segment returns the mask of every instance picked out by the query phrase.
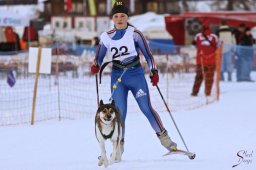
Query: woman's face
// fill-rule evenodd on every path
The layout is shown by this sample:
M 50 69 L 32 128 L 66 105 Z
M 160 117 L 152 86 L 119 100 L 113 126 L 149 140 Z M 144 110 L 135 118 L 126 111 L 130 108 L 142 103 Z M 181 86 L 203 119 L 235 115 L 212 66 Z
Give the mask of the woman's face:
M 112 16 L 112 21 L 113 19 L 116 28 L 119 29 L 125 29 L 127 27 L 128 21 L 128 16 L 124 13 L 117 13 Z

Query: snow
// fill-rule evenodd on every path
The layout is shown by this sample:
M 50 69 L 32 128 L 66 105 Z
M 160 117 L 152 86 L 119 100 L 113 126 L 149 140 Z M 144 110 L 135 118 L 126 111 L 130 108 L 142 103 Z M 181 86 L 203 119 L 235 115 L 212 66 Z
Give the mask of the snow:
M 211 12 L 212 10 L 210 6 L 212 6 L 208 3 L 210 2 L 206 2 L 202 1 L 204 2 L 197 2 L 196 7 L 197 11 L 202 12 Z
M 165 22 L 164 17 L 167 15 L 161 14 L 157 14 L 153 12 L 149 12 L 139 15 L 131 16 L 129 19 L 129 23 L 136 27 L 136 28 L 142 32 L 144 36 L 150 39 L 172 39 L 172 37 L 166 30 L 165 26 Z M 112 24 L 113 26 L 113 21 Z M 141 24 L 142 23 L 144 24 Z
M 190 151 L 197 153 L 195 160 L 189 160 L 186 156 L 176 155 L 161 157 L 167 150 L 162 147 L 153 130 L 143 114 L 141 112 L 128 114 L 126 124 L 125 151 L 123 155 L 123 161 L 107 168 L 111 170 L 165 170 L 173 169 L 177 170 L 181 169 L 198 170 L 229 170 L 234 169 L 251 170 L 255 170 L 256 164 L 256 126 L 255 122 L 256 114 L 255 107 L 256 91 L 256 87 L 255 83 L 243 82 L 239 83 L 235 82 L 230 83 L 226 82 L 221 82 L 221 94 L 220 101 L 194 110 L 186 111 L 178 111 L 172 113 Z M 81 120 L 55 120 L 42 122 L 38 122 L 33 126 L 27 125 L 23 125 L 4 127 L 0 127 L 0 170 L 84 170 L 105 169 L 97 166 L 100 150 L 94 134 L 94 113 Z M 159 112 L 160 116 L 165 126 L 173 140 L 178 143 L 178 148 L 185 149 L 185 148 L 171 120 L 168 112 Z M 18 6 L 20 13 L 17 9 L 13 9 L 18 14 L 32 16 L 32 13 L 23 13 L 24 9 Z M 244 158 L 237 157 L 237 153 L 242 150 L 246 151 L 248 155 L 239 154 Z M 107 149 L 109 155 L 111 152 L 111 145 L 108 141 Z M 199 4 L 200 9 L 208 11 L 205 5 Z M 138 22 L 142 30 L 147 24 Z M 233 168 L 231 166 L 240 163 L 237 167 Z M 256 81 L 256 75 L 254 71 L 253 78 Z M 134 100 L 132 96 L 129 96 L 129 100 Z M 31 12 L 36 10 L 25 10 Z M 149 13 L 145 15 L 153 15 Z M 251 156 L 248 154 L 252 152 Z
M 256 166 L 256 126 L 255 122 L 256 114 L 255 107 L 256 91 L 256 87 L 255 83 L 249 82 L 221 82 L 221 96 L 219 101 L 194 110 L 173 112 L 172 114 L 177 124 L 190 151 L 195 152 L 198 156 L 193 160 L 189 160 L 186 156 L 176 155 L 161 157 L 167 151 L 162 147 L 150 125 L 142 113 L 131 113 L 127 115 L 126 126 L 125 151 L 121 162 L 108 167 L 107 169 L 114 170 L 165 170 L 170 169 L 181 170 L 185 169 L 194 170 L 227 170 L 231 169 L 254 170 Z M 0 169 L 7 170 L 83 170 L 105 169 L 97 166 L 100 150 L 94 134 L 94 113 L 81 120 L 54 120 L 42 122 L 37 122 L 34 126 L 26 125 L 22 125 L 6 127 L 0 127 Z M 184 149 L 185 148 L 169 116 L 168 112 L 159 112 L 160 116 L 171 137 L 178 143 L 179 148 Z M 111 153 L 111 145 L 108 141 L 107 146 L 108 155 Z M 256 80 L 256 75 L 254 71 L 252 79 Z M 242 154 L 241 150 L 246 151 L 247 155 Z M 238 167 L 232 168 L 232 166 L 239 163 Z M 238 151 L 243 159 L 237 156 Z M 132 96 L 129 96 L 129 100 L 134 100 Z
M 148 12 L 140 15 L 132 16 L 131 16 L 129 20 L 129 22 L 141 31 L 143 32 L 145 30 L 152 27 L 161 27 L 165 28 L 165 21 L 164 19 L 165 15 L 155 14 L 157 13 L 152 12 Z
M 0 7 L 0 11 L 3 10 L 11 12 L 23 17 L 26 17 L 30 19 L 34 19 L 38 17 L 37 12 L 38 11 L 43 11 L 44 7 L 43 2 L 46 0 L 38 0 L 38 4 L 36 5 L 15 5 L 7 6 L 9 5 L 1 6 Z

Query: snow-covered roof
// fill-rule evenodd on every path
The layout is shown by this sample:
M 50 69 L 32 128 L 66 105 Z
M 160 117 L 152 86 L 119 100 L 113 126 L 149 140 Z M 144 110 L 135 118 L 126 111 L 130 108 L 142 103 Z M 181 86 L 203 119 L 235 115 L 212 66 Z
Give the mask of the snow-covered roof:
M 147 13 L 130 17 L 129 22 L 131 24 L 144 33 L 145 36 L 149 38 L 164 38 L 164 39 L 168 38 L 172 38 L 170 34 L 166 31 L 165 26 L 165 22 L 164 17 L 166 16 L 162 14 L 162 15 L 154 13 L 155 12 L 147 12 Z
M 159 27 L 165 27 L 165 23 L 164 18 L 165 15 L 160 15 L 153 12 L 147 12 L 147 13 L 130 17 L 129 22 L 141 31 L 143 32 L 145 30 L 154 27 L 154 28 Z

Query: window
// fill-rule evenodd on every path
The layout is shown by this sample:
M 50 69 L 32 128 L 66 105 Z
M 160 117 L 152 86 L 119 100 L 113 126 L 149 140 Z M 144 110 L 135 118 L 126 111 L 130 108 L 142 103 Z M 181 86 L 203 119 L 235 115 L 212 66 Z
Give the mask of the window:
M 84 27 L 84 23 L 83 22 L 79 22 L 78 24 L 78 28 L 83 28 Z
M 66 21 L 63 22 L 63 27 L 64 29 L 67 28 L 68 25 Z
M 57 20 L 55 23 L 55 28 L 59 28 L 60 26 L 60 24 Z
M 50 14 L 51 12 L 51 4 L 49 3 L 47 3 L 45 9 L 46 11 L 44 12 Z
M 83 13 L 83 3 L 77 3 L 76 10 L 77 13 Z
M 72 2 L 72 7 L 71 12 L 75 12 L 76 10 L 76 3 Z
M 148 2 L 147 5 L 147 10 L 149 11 L 158 12 L 158 6 L 157 2 Z
M 165 13 L 165 4 L 162 2 L 160 2 L 159 5 L 159 13 Z
M 180 13 L 181 9 L 180 10 L 179 2 L 167 2 L 166 5 L 166 12 L 169 13 L 176 14 Z
M 99 3 L 98 8 L 98 14 L 101 15 L 106 15 L 106 8 L 107 8 L 105 3 L 101 3 L 103 2 Z

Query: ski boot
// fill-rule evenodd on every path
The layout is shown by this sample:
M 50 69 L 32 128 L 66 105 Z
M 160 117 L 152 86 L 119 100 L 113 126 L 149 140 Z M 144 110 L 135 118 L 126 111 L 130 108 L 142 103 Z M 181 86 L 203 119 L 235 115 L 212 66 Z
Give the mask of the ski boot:
M 165 129 L 161 132 L 157 133 L 157 137 L 158 137 L 161 143 L 167 150 L 172 151 L 176 151 L 177 149 L 177 144 L 171 140 L 169 136 L 167 131 Z

